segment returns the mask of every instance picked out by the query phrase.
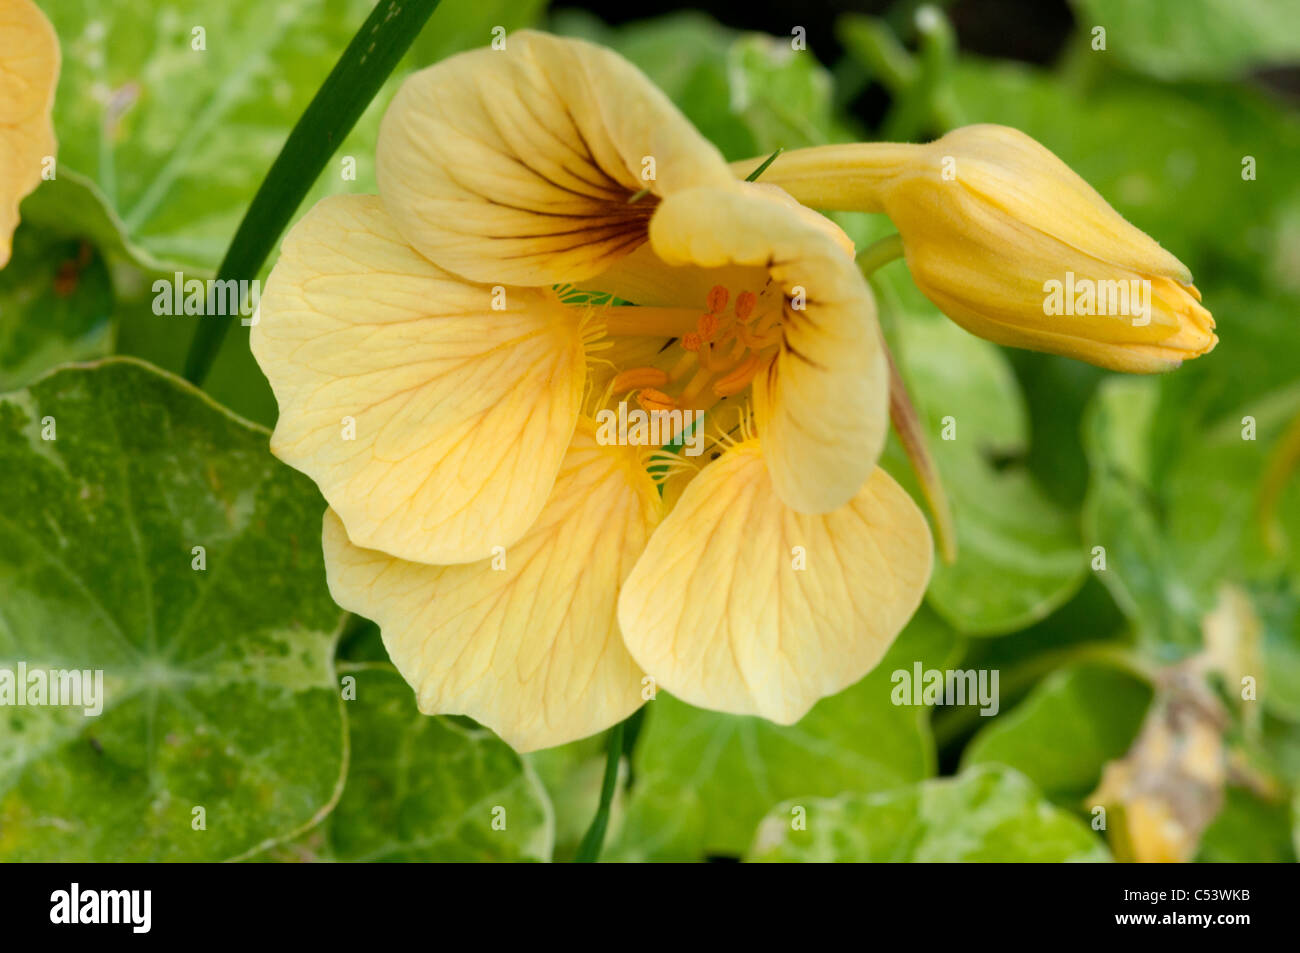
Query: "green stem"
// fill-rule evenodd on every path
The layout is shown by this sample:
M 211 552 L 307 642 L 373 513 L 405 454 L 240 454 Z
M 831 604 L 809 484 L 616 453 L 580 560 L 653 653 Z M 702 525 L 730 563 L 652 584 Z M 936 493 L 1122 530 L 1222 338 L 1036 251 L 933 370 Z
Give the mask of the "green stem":
M 589 863 L 598 861 L 603 846 L 617 781 L 620 762 L 624 751 L 624 730 L 630 718 L 611 728 L 607 741 L 607 757 L 599 804 L 596 814 L 578 849 L 574 861 L 580 863 Z
M 290 134 L 253 199 L 219 267 L 217 280 L 254 280 L 298 207 L 328 162 L 421 31 L 440 0 L 381 0 L 355 35 Z M 185 362 L 184 377 L 200 387 L 212 365 L 233 319 L 229 316 L 213 316 L 198 324 Z
M 872 274 L 880 268 L 904 255 L 904 247 L 900 233 L 895 233 L 873 243 L 856 256 L 856 262 L 864 277 L 870 278 Z

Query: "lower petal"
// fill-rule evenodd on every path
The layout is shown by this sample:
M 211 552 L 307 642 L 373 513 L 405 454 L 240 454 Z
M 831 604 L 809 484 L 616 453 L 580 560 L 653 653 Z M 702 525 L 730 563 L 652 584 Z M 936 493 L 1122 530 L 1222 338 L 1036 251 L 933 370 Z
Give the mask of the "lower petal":
M 694 479 L 653 537 L 622 591 L 618 615 L 629 652 L 658 685 L 693 705 L 739 714 L 758 715 L 779 723 L 794 723 L 819 699 L 856 682 L 877 663 L 920 603 L 931 571 L 932 547 L 928 526 L 912 499 L 882 470 L 876 469 L 855 497 L 837 511 L 820 515 L 801 514 L 780 502 L 756 440 L 732 448 Z
M 329 587 L 338 604 L 377 621 L 394 664 L 415 690 L 424 713 L 461 713 L 488 725 L 517 750 L 525 751 L 557 745 L 593 734 L 629 716 L 642 702 L 642 673 L 628 653 L 619 634 L 616 607 L 619 587 L 640 555 L 661 513 L 657 493 L 631 448 L 597 445 L 589 420 L 580 424 L 551 496 L 537 522 L 522 539 L 492 559 L 465 565 L 439 567 L 412 563 L 354 546 L 334 513 L 325 514 L 324 545 Z

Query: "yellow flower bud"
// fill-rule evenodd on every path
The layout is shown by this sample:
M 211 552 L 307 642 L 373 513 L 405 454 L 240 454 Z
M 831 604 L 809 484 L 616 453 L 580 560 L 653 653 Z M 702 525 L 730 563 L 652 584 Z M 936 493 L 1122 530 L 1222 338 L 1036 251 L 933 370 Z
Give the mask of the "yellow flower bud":
M 971 332 L 1001 344 L 1065 355 L 1118 371 L 1149 372 L 1168 370 L 1215 347 L 1214 322 L 1183 263 L 1129 223 L 1077 174 L 1041 144 L 1015 129 L 994 125 L 962 127 L 927 145 L 865 144 L 799 150 L 780 157 L 763 177 L 813 207 L 885 212 L 898 227 L 914 282 L 945 314 Z

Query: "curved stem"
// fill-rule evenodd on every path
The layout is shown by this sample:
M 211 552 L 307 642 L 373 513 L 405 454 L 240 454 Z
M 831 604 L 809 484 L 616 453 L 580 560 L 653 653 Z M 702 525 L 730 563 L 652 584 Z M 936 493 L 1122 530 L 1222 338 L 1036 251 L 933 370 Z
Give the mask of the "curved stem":
M 921 490 L 933 518 L 936 539 L 941 557 L 945 564 L 952 565 L 957 559 L 957 536 L 949 502 L 938 468 L 930 452 L 921 421 L 893 356 L 882 333 L 881 342 L 888 360 L 890 375 L 890 416 L 896 434 L 917 478 Z M 857 256 L 857 264 L 866 278 L 885 265 L 903 256 L 904 246 L 900 235 L 895 233 L 870 245 Z
M 603 847 L 624 746 L 623 742 L 625 727 L 630 718 L 611 728 L 607 741 L 607 757 L 599 804 L 596 814 L 577 850 L 574 861 L 580 863 L 596 862 Z
M 856 256 L 856 262 L 864 277 L 869 278 L 880 268 L 904 255 L 904 247 L 900 233 L 894 233 L 871 244 Z
M 920 488 L 933 517 L 935 533 L 941 558 L 946 565 L 953 565 L 957 558 L 957 533 L 946 491 L 937 466 L 930 452 L 920 420 L 893 357 L 882 335 L 881 342 L 889 362 L 890 378 L 890 415 L 896 434 L 919 482 Z

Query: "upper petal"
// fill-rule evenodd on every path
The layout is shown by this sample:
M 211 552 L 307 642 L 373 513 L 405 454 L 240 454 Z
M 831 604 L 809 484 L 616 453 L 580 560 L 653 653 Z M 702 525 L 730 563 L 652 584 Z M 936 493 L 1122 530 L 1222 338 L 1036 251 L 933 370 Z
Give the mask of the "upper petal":
M 888 425 L 888 367 L 870 291 L 831 223 L 818 224 L 809 211 L 749 185 L 722 190 L 696 189 L 665 198 L 651 223 L 651 239 L 655 253 L 669 265 L 695 265 L 710 268 L 738 265 L 761 267 L 785 295 L 782 343 L 772 363 L 754 380 L 755 410 L 773 483 L 782 501 L 800 512 L 831 512 L 852 498 L 870 474 L 883 447 Z
M 0 4 L 0 267 L 4 267 L 10 259 L 12 235 L 19 221 L 19 203 L 42 182 L 43 158 L 54 154 L 56 145 L 51 113 L 60 65 L 60 53 L 57 37 L 47 18 L 30 0 L 3 0 Z
M 759 715 L 780 723 L 795 722 L 820 698 L 838 691 L 865 675 L 878 661 L 919 604 L 931 571 L 932 551 L 929 528 L 914 502 L 883 470 L 876 469 L 852 501 L 830 514 L 798 514 L 779 500 L 758 446 L 752 440 L 724 453 L 687 486 L 679 502 L 656 531 L 620 595 L 619 620 L 631 655 L 659 685 L 693 705 L 734 713 Z
M 507 37 L 505 50 L 481 49 L 454 56 L 407 78 L 384 116 L 377 149 L 377 173 L 383 200 L 409 242 L 438 265 L 476 281 L 532 285 L 581 280 L 600 272 L 645 241 L 647 222 L 659 196 L 701 184 L 726 184 L 732 177 L 720 154 L 635 67 L 610 51 L 582 41 L 523 31 Z M 652 194 L 632 204 L 627 199 L 648 187 Z M 653 179 L 643 178 L 651 160 Z
M 641 704 L 641 672 L 624 647 L 617 625 L 617 594 L 660 516 L 658 493 L 630 448 L 597 445 L 588 420 L 578 428 L 551 497 L 534 527 L 495 561 L 440 567 L 405 562 L 351 545 L 337 516 L 325 514 L 324 545 L 330 592 L 341 605 L 377 621 L 394 664 L 415 689 L 422 712 L 466 714 L 487 725 L 520 752 L 557 745 L 595 733 L 625 718 Z
M 546 501 L 575 426 L 583 387 L 584 359 L 577 316 L 546 290 L 492 288 L 463 282 L 435 267 L 405 244 L 375 196 L 337 196 L 320 201 L 290 232 L 268 283 L 251 336 L 252 351 L 274 390 L 281 412 L 271 441 L 274 454 L 313 478 L 357 545 L 428 563 L 464 562 L 485 558 L 495 545 L 509 546 L 532 524 Z

